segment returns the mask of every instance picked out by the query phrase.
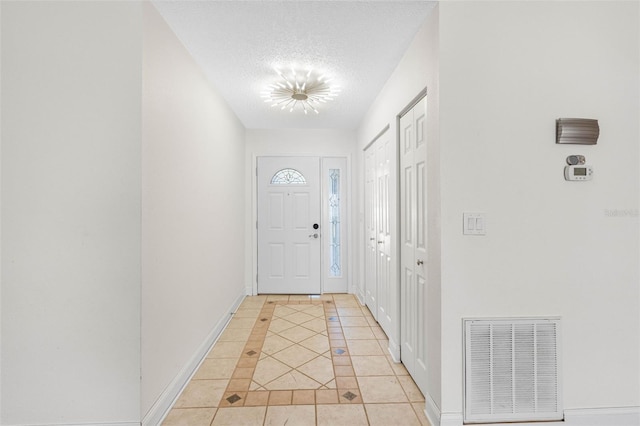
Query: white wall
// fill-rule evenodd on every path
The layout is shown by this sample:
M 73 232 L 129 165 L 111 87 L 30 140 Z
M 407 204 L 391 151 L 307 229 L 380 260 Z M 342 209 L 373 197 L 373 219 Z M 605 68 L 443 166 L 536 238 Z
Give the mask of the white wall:
M 246 134 L 245 168 L 247 176 L 252 176 L 245 183 L 245 229 L 247 229 L 245 245 L 247 249 L 245 253 L 245 279 L 247 294 L 252 294 L 255 288 L 256 280 L 256 257 L 257 237 L 255 224 L 256 220 L 256 168 L 255 159 L 259 156 L 307 156 L 348 157 L 348 168 L 355 151 L 355 132 L 350 130 L 324 129 L 284 129 L 280 130 L 262 129 L 247 129 Z M 351 170 L 348 177 L 349 187 L 349 194 L 353 194 L 353 174 Z M 356 227 L 349 225 L 349 246 L 353 247 L 353 231 Z M 352 207 L 351 223 L 355 223 L 355 213 Z M 349 250 L 350 257 L 353 251 Z
M 144 13 L 142 180 L 142 414 L 146 416 L 155 404 L 166 404 L 178 385 L 183 381 L 228 319 L 231 307 L 245 294 L 243 263 L 245 234 L 242 213 L 245 208 L 244 191 L 244 128 L 215 89 L 211 87 L 200 69 L 152 5 L 145 4 Z
M 566 409 L 640 406 L 640 334 L 638 217 L 639 99 L 639 3 L 633 2 L 441 2 L 440 6 L 440 110 L 442 187 L 442 412 L 462 413 L 462 318 L 474 316 L 530 316 L 557 315 L 562 316 L 564 403 Z M 561 117 L 582 117 L 599 119 L 601 134 L 597 146 L 555 145 L 555 119 Z M 592 182 L 565 182 L 562 173 L 568 154 L 583 154 L 596 171 Z M 462 236 L 463 211 L 479 211 L 487 214 L 487 236 Z
M 358 188 L 364 188 L 364 161 L 363 150 L 388 123 L 391 136 L 395 139 L 397 134 L 396 116 L 426 87 L 427 91 L 427 161 L 428 247 L 427 269 L 428 273 L 428 285 L 425 303 L 427 307 L 428 353 L 428 398 L 432 399 L 436 405 L 440 404 L 440 251 L 440 243 L 439 142 L 439 137 L 438 36 L 438 6 L 435 6 L 427 18 L 392 75 L 367 113 L 358 129 L 357 172 Z M 364 246 L 364 191 L 360 190 L 358 202 L 359 233 L 356 241 L 360 268 L 364 265 L 362 250 Z M 363 290 L 365 273 L 361 268 L 358 282 L 361 293 Z M 391 200 L 393 212 L 397 209 L 396 200 Z
M 140 4 L 126 2 L 2 2 L 2 10 L 2 283 L 2 409 L 1 424 L 60 424 L 104 422 L 134 424 L 139 420 L 140 324 L 140 137 L 141 49 Z

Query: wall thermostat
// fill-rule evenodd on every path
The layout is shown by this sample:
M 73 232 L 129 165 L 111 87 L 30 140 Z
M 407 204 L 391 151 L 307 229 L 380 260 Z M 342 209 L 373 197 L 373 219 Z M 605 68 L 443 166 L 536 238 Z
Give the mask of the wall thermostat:
M 577 164 L 584 165 L 585 163 L 585 157 L 582 155 L 571 155 L 566 158 L 567 164 L 572 165 L 579 165 Z
M 564 174 L 565 180 L 570 181 L 582 181 L 591 180 L 593 176 L 593 170 L 592 166 L 588 165 L 567 165 L 564 170 Z

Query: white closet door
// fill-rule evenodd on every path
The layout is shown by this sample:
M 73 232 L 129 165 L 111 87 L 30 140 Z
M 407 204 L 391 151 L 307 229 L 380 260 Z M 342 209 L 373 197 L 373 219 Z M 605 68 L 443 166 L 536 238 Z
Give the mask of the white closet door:
M 377 273 L 378 305 L 377 320 L 390 339 L 397 341 L 393 330 L 397 323 L 395 316 L 398 309 L 394 309 L 394 304 L 397 300 L 395 283 L 397 282 L 393 269 L 392 244 L 392 222 L 391 197 L 395 197 L 395 184 L 391 174 L 392 161 L 395 157 L 395 145 L 387 131 L 375 144 L 376 174 L 376 222 L 377 234 L 376 238 L 377 252 Z
M 377 237 L 376 208 L 377 204 L 376 195 L 376 176 L 375 145 L 371 145 L 364 153 L 365 157 L 365 285 L 364 291 L 366 304 L 376 320 L 378 316 L 377 281 Z
M 426 353 L 426 280 L 428 263 L 427 254 L 427 206 L 426 181 L 427 177 L 426 162 L 426 98 L 425 97 L 400 119 L 400 206 L 401 224 L 400 228 L 401 334 L 401 359 L 419 388 L 425 393 L 427 376 Z

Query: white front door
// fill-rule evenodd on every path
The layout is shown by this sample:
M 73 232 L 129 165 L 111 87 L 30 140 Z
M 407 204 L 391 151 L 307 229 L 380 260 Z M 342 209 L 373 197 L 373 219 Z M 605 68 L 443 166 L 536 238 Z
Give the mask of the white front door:
M 427 256 L 427 230 L 426 179 L 427 175 L 426 162 L 426 98 L 425 97 L 400 119 L 400 210 L 401 220 L 400 239 L 401 251 L 400 255 L 401 321 L 401 360 L 422 392 L 426 394 L 427 367 L 426 360 L 426 314 L 424 308 L 427 304 L 426 295 L 428 261 Z
M 258 294 L 321 294 L 321 273 L 320 186 L 319 179 L 320 161 L 319 157 L 259 157 L 257 161 L 258 239 Z

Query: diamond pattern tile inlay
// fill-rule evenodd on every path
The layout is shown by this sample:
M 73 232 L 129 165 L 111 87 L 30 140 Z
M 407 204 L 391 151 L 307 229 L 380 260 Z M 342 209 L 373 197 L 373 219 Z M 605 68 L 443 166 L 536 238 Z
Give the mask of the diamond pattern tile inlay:
M 239 395 L 235 394 L 234 394 L 225 399 L 231 404 L 233 404 L 242 399 Z
M 355 398 L 357 397 L 357 395 L 349 391 L 342 395 L 342 396 L 351 401 Z

